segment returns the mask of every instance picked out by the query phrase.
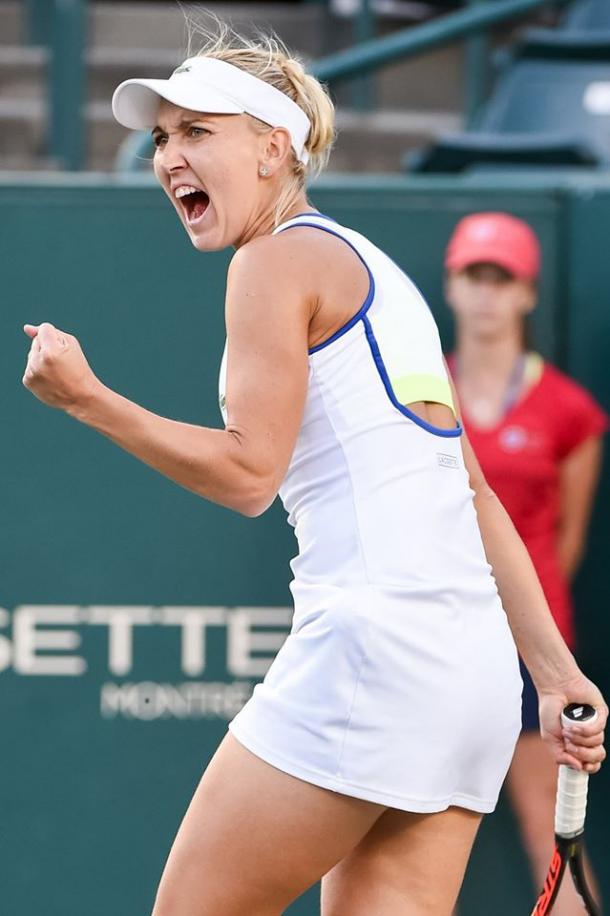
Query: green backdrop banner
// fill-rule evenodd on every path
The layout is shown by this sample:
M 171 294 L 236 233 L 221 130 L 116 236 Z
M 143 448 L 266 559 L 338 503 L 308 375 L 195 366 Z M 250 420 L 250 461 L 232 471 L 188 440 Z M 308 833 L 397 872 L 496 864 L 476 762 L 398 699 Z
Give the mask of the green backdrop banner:
M 229 252 L 203 255 L 193 250 L 161 192 L 146 182 L 123 184 L 90 176 L 61 185 L 43 179 L 0 183 L 3 291 L 0 393 L 3 423 L 1 493 L 4 522 L 0 531 L 0 714 L 3 740 L 0 788 L 1 912 L 11 916 L 148 916 L 165 856 L 197 780 L 234 715 L 265 671 L 290 626 L 289 560 L 297 548 L 279 505 L 252 521 L 201 501 L 149 470 L 91 431 L 38 403 L 20 384 L 28 345 L 21 324 L 48 320 L 77 335 L 96 372 L 110 386 L 161 415 L 218 427 L 217 376 L 223 344 L 223 294 Z M 585 186 L 570 182 L 485 177 L 468 182 L 394 179 L 324 179 L 311 193 L 320 209 L 370 236 L 410 273 L 429 299 L 448 347 L 451 321 L 442 301 L 442 250 L 458 217 L 477 209 L 504 209 L 526 218 L 541 236 L 545 263 L 534 330 L 537 347 L 581 378 L 610 407 L 609 325 L 607 299 L 610 264 L 605 252 L 610 224 L 610 189 L 592 180 Z M 510 814 L 504 805 L 483 825 L 462 896 L 461 916 L 486 915 L 492 882 L 497 916 L 526 912 L 532 892 Z M 606 655 L 610 627 L 607 614 L 608 478 L 606 474 L 587 561 L 578 585 L 582 652 L 591 673 L 610 691 Z M 608 778 L 604 774 L 591 782 L 591 851 L 602 873 L 606 846 L 603 827 L 610 813 Z M 314 916 L 319 910 L 315 888 L 290 908 L 290 916 Z M 609 874 L 601 878 L 610 899 Z

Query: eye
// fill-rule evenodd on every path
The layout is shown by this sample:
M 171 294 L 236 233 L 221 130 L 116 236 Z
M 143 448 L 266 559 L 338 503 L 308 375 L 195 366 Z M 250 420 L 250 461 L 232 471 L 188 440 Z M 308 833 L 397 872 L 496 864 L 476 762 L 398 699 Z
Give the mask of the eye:
M 161 147 L 166 144 L 167 139 L 167 135 L 162 133 L 158 133 L 153 136 L 153 143 L 156 149 Z
M 210 131 L 200 126 L 191 125 L 188 131 L 188 135 L 194 138 L 198 138 L 206 134 L 210 134 Z

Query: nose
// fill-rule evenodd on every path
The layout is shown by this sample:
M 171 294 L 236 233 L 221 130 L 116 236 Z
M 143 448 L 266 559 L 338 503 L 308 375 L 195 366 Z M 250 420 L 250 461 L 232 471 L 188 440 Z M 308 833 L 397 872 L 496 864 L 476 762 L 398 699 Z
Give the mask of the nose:
M 170 137 L 166 141 L 164 146 L 161 151 L 161 163 L 168 173 L 172 174 L 183 169 L 187 166 L 187 162 L 182 151 L 180 143 Z
M 487 307 L 493 300 L 493 296 L 494 290 L 492 284 L 480 283 L 475 291 L 473 298 L 474 301 L 478 307 Z
M 484 277 L 480 277 L 474 285 L 473 285 L 475 293 L 480 299 L 486 299 L 494 295 L 499 285 L 490 278 Z

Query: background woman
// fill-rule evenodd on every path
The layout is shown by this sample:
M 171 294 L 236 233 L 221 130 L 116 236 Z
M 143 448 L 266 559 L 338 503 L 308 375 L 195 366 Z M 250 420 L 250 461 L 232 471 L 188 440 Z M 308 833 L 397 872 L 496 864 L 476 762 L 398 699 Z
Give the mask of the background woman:
M 598 689 L 580 673 L 555 627 L 526 552 L 498 501 L 488 489 L 459 427 L 435 325 L 424 301 L 405 275 L 366 238 L 312 209 L 304 190 L 306 170 L 324 163 L 333 137 L 332 106 L 322 87 L 277 45 L 219 37 L 164 80 L 127 80 L 114 95 L 114 112 L 126 127 L 152 127 L 156 145 L 155 171 L 193 245 L 200 251 L 236 248 L 228 273 L 226 303 L 227 347 L 219 387 L 226 426 L 214 430 L 160 418 L 109 389 L 94 376 L 75 338 L 47 323 L 25 328 L 32 341 L 24 382 L 39 398 L 93 427 L 145 462 L 201 496 L 248 515 L 263 513 L 279 491 L 297 533 L 300 554 L 293 563 L 295 611 L 293 629 L 264 680 L 237 717 L 202 778 L 173 845 L 156 900 L 153 916 L 276 916 L 322 876 L 324 916 L 383 916 L 451 913 L 481 814 L 493 809 L 518 734 L 520 681 L 509 625 L 541 692 L 546 735 L 556 759 L 596 772 L 604 756 L 602 742 L 607 710 Z M 568 700 L 593 703 L 601 712 L 597 724 L 562 731 L 559 712 Z M 504 599 L 504 612 L 484 554 L 481 533 Z M 205 283 L 193 279 L 193 295 L 205 306 Z
M 600 465 L 603 433 L 607 426 L 607 416 L 584 389 L 526 347 L 525 320 L 536 304 L 536 285 L 540 262 L 539 243 L 528 224 L 505 213 L 480 213 L 464 218 L 456 228 L 446 252 L 446 295 L 456 320 L 456 349 L 449 362 L 458 389 L 466 432 L 488 481 L 501 500 L 528 549 L 558 627 L 570 648 L 574 646 L 574 621 L 569 585 L 582 557 Z M 506 783 L 538 886 L 542 885 L 550 856 L 557 769 L 540 736 L 537 695 L 530 676 L 522 665 L 524 685 L 522 716 L 523 727 Z M 575 916 L 583 910 L 570 881 L 565 881 L 555 907 L 556 916 Z

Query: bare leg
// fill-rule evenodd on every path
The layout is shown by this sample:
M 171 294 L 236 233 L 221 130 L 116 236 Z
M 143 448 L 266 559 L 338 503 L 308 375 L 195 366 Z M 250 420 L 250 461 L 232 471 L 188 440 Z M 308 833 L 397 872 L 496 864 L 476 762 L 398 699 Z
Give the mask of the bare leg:
M 322 916 L 450 916 L 459 892 L 466 866 L 481 818 L 478 814 L 461 808 L 453 807 L 443 812 L 431 814 L 413 814 L 388 808 L 355 848 L 325 876 L 322 882 Z
M 223 741 L 201 780 L 177 835 L 162 877 L 152 916 L 279 916 L 292 900 L 317 881 L 358 843 L 384 811 L 383 807 L 319 788 L 281 772 L 249 752 L 230 733 Z
M 537 892 L 541 889 L 546 875 L 553 849 L 554 818 L 557 778 L 557 767 L 538 733 L 534 731 L 526 731 L 519 738 L 507 780 L 507 787 L 513 808 L 517 817 L 525 848 L 529 858 Z M 582 904 L 575 890 L 569 872 L 564 878 L 553 911 L 553 916 L 582 916 Z M 597 890 L 589 864 L 585 862 L 588 882 L 597 898 Z

